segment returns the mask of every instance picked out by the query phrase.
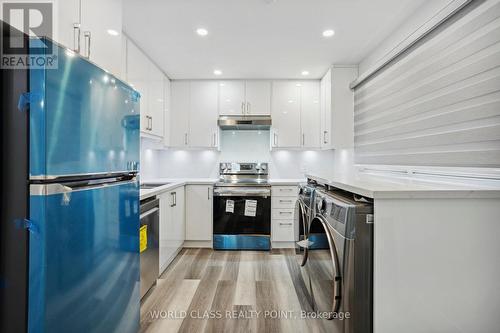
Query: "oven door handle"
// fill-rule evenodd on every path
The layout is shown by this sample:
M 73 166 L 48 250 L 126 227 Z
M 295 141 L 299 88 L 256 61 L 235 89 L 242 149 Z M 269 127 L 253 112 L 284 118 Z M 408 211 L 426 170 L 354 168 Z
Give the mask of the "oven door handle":
M 270 189 L 251 189 L 253 190 L 239 189 L 234 188 L 228 189 L 229 188 L 220 189 L 216 188 L 214 191 L 214 196 L 219 197 L 239 196 L 243 197 L 247 196 L 266 197 L 270 196 L 272 194 L 271 193 Z

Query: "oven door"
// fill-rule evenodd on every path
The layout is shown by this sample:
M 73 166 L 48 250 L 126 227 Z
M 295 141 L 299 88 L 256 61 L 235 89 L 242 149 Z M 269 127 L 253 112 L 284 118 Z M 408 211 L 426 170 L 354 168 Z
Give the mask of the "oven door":
M 213 222 L 214 244 L 214 249 L 269 249 L 269 243 L 271 224 L 271 197 L 269 188 L 239 188 L 235 187 L 227 188 L 215 188 L 214 192 L 213 207 Z

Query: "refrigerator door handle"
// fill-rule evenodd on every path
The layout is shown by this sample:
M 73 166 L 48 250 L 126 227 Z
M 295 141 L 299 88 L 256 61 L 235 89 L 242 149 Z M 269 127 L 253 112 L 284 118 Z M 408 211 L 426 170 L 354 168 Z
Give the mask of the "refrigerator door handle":
M 91 53 L 91 32 L 89 31 L 84 31 L 85 45 L 85 57 L 88 59 L 90 59 Z
M 76 191 L 91 190 L 113 186 L 123 185 L 137 182 L 137 178 L 135 177 L 118 178 L 114 178 L 95 180 L 76 181 L 64 183 L 35 184 L 30 185 L 30 195 L 44 195 L 63 194 L 67 194 Z

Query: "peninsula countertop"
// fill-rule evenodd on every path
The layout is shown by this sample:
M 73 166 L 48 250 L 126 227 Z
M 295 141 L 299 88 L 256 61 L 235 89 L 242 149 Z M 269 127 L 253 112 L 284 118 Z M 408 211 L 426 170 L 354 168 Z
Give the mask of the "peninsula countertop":
M 306 178 L 313 180 L 321 184 L 324 184 L 367 197 L 377 199 L 442 198 L 500 198 L 500 181 L 493 180 L 489 181 L 462 180 L 458 181 L 450 178 L 442 177 L 432 177 L 425 179 L 421 177 L 380 175 L 361 172 L 354 172 L 350 173 L 338 174 L 333 173 L 328 175 L 322 174 L 306 174 Z

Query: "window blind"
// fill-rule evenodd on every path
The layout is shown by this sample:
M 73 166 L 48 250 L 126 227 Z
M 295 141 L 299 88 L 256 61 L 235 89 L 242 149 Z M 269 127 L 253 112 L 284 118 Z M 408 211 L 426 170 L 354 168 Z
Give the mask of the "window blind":
M 354 122 L 356 163 L 367 164 L 443 166 L 466 167 L 500 167 L 500 0 L 487 0 L 472 2 L 441 25 L 370 78 L 354 89 Z

